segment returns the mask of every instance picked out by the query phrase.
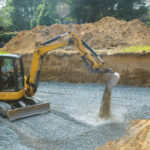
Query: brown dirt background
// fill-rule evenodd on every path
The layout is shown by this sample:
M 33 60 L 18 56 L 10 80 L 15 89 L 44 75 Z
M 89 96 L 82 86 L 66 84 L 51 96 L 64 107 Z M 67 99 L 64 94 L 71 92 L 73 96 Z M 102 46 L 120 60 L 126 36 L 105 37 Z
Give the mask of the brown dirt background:
M 103 55 L 107 66 L 120 73 L 121 77 L 119 83 L 119 84 L 139 86 L 146 86 L 150 87 L 150 54 L 115 54 L 121 49 L 126 46 L 137 46 L 150 45 L 150 29 L 138 20 L 133 20 L 129 22 L 123 21 L 118 20 L 112 17 L 106 17 L 97 22 L 79 25 L 75 24 L 61 25 L 55 24 L 51 26 L 38 26 L 28 31 L 21 31 L 1 49 L 4 51 L 10 52 L 12 53 L 23 54 L 25 69 L 26 74 L 30 73 L 29 72 L 32 60 L 32 54 L 35 48 L 35 42 L 43 42 L 55 37 L 56 36 L 65 32 L 71 31 L 78 35 L 82 39 L 86 41 L 92 48 L 96 49 L 97 53 L 102 56 Z M 105 83 L 104 76 L 102 75 L 92 73 L 87 70 L 84 66 L 84 64 L 80 57 L 79 53 L 69 46 L 49 53 L 45 57 L 42 67 L 42 70 L 40 78 L 41 81 L 57 81 L 77 83 L 93 82 L 94 83 Z M 126 136 L 119 140 L 111 142 L 109 142 L 104 146 L 97 149 L 108 150 L 150 150 L 150 120 L 139 120 L 134 122 L 131 128 Z
M 51 52 L 43 58 L 43 63 L 40 78 L 41 81 L 58 81 L 62 82 L 81 83 L 91 82 L 94 83 L 105 83 L 105 81 L 104 76 L 100 74 L 96 74 L 91 72 L 87 69 L 78 52 L 74 52 L 74 53 L 68 51 L 68 52 L 64 53 L 64 51 L 54 51 L 56 52 Z M 107 66 L 111 68 L 120 74 L 120 77 L 119 84 L 127 85 L 140 86 L 145 86 L 150 87 L 150 54 L 120 54 L 117 54 L 113 55 L 108 55 L 102 58 L 105 60 Z M 25 72 L 28 73 L 30 69 L 32 60 L 32 56 L 33 55 L 29 54 L 23 56 L 24 61 L 25 65 Z

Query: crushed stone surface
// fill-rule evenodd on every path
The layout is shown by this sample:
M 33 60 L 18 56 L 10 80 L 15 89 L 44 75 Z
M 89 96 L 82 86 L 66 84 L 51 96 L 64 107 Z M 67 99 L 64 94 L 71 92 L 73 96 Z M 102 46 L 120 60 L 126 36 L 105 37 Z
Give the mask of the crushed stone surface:
M 6 119 L 0 117 L 0 149 L 11 150 L 21 150 L 19 149 L 28 150 L 71 150 L 92 150 L 103 145 L 108 142 L 123 137 L 128 127 L 128 120 L 143 119 L 148 119 L 150 112 L 149 113 L 150 107 L 147 103 L 149 96 L 150 88 L 142 88 L 134 87 L 118 86 L 112 89 L 112 97 L 111 101 L 112 105 L 111 110 L 112 118 L 109 120 L 104 120 L 97 118 L 100 104 L 104 90 L 104 85 L 96 84 L 73 84 L 54 82 L 42 82 L 39 86 L 35 99 L 41 100 L 44 102 L 51 102 L 51 112 L 46 114 L 30 117 L 12 122 L 10 122 Z

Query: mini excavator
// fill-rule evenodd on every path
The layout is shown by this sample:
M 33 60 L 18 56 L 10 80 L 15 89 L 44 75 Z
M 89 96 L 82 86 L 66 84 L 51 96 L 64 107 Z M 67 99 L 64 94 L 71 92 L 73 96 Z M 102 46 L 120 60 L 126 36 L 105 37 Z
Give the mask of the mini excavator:
M 82 40 L 72 32 L 68 32 L 42 43 L 37 42 L 36 45 L 37 47 L 33 54 L 32 65 L 31 64 L 30 74 L 27 78 L 24 73 L 23 60 L 22 56 L 14 54 L 0 54 L 0 116 L 8 118 L 11 121 L 30 116 L 50 112 L 50 103 L 37 103 L 33 97 L 37 90 L 38 86 L 40 73 L 42 62 L 43 56 L 50 51 L 52 51 L 62 47 L 70 44 L 75 46 L 76 50 L 78 50 L 83 60 L 90 69 L 96 73 L 105 74 L 109 76 L 107 83 L 110 85 L 115 86 L 119 79 L 112 70 L 105 67 L 103 59 L 98 55 L 95 52 L 86 42 Z M 68 37 L 65 39 L 64 41 L 64 37 Z M 57 43 L 52 43 L 57 41 Z

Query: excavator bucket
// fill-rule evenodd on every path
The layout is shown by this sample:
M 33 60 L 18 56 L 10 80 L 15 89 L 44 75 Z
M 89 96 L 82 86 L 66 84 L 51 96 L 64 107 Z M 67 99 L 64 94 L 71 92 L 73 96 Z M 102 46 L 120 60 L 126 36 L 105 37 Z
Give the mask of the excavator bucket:
M 108 89 L 112 89 L 112 87 L 114 87 L 118 82 L 120 78 L 120 77 L 119 73 L 115 72 L 111 73 L 110 71 L 110 73 L 106 73 L 106 84 L 108 85 L 106 85 Z
M 11 121 L 12 121 L 23 118 L 35 115 L 46 113 L 50 111 L 50 103 L 45 103 L 43 104 L 37 104 L 23 107 L 19 108 L 11 109 L 13 110 L 8 110 L 6 116 L 7 114 L 7 118 Z
M 110 73 L 106 73 L 106 85 L 102 100 L 100 108 L 99 115 L 101 118 L 108 118 L 112 115 L 110 113 L 111 105 L 111 91 L 112 87 L 114 87 L 117 83 L 120 77 L 118 73 L 117 72 L 113 73 L 115 72 L 108 72 Z

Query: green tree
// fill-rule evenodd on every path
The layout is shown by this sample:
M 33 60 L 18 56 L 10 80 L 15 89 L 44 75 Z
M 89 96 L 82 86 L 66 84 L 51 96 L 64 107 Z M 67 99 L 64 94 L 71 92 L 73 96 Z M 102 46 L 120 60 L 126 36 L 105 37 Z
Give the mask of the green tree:
M 6 5 L 8 8 L 8 5 L 13 8 L 11 12 L 11 17 L 13 25 L 13 30 L 19 30 L 30 29 L 31 27 L 30 28 L 30 23 L 36 7 L 38 6 L 41 1 L 42 0 L 7 0 L 7 5 Z
M 12 25 L 11 14 L 10 13 L 12 9 L 10 6 L 5 7 L 7 6 L 4 7 L 0 9 L 0 27 L 7 27 L 7 28 L 11 26 Z
M 113 16 L 117 18 L 127 20 L 131 20 L 135 18 L 138 18 L 143 15 L 147 13 L 148 8 L 146 5 L 146 0 L 68 0 L 71 6 L 71 16 L 77 20 L 79 22 L 77 23 L 92 22 L 97 21 L 103 17 L 108 16 Z
M 58 15 L 56 11 L 57 4 L 57 0 L 42 0 L 42 1 L 41 5 L 40 3 L 36 10 L 33 19 L 32 17 L 31 26 L 33 27 L 37 25 L 50 25 L 58 22 L 59 18 L 58 20 Z
M 148 6 L 146 6 L 146 1 L 148 0 L 119 0 L 116 4 L 116 15 L 114 15 L 118 18 L 127 20 L 127 21 L 137 18 L 137 19 L 144 15 L 147 15 L 148 11 Z
M 64 0 L 65 1 L 58 1 L 56 9 L 57 13 L 57 15 L 60 17 L 58 18 L 62 24 L 66 22 L 64 21 L 67 21 L 69 19 L 67 18 L 71 16 L 69 16 L 70 11 L 70 7 L 68 3 Z

